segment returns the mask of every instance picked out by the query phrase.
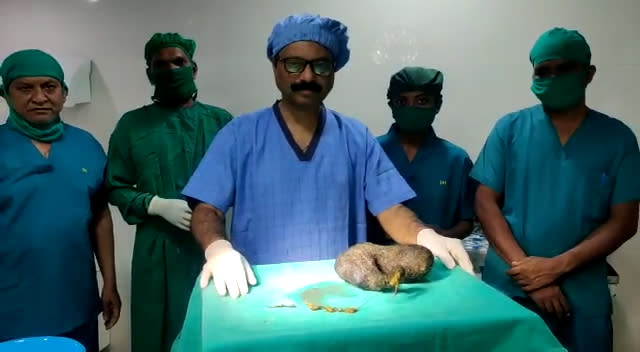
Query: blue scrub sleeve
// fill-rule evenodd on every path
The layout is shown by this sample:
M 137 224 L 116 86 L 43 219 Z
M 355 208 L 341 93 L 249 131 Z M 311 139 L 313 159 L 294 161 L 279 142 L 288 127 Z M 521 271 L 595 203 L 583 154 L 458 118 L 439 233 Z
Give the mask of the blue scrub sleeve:
M 203 202 L 213 206 L 222 212 L 226 212 L 233 204 L 235 193 L 237 162 L 237 148 L 236 127 L 232 120 L 228 125 L 221 129 L 211 143 L 204 156 L 182 192 L 192 208 L 198 203 Z
M 461 189 L 457 215 L 457 221 L 466 220 L 473 220 L 475 216 L 474 207 L 475 192 L 477 188 L 477 183 L 474 179 L 470 177 L 470 173 L 473 167 L 473 163 L 468 156 L 464 159 L 463 168 L 461 175 Z
M 387 156 L 378 142 L 367 129 L 365 145 L 366 153 L 365 176 L 364 187 L 365 185 L 365 196 L 368 208 L 371 213 L 376 216 L 383 211 L 395 205 L 400 204 L 417 196 L 400 174 Z
M 505 174 L 506 170 L 505 165 L 505 160 L 507 151 L 507 147 L 505 139 L 505 125 L 502 120 L 495 125 L 485 143 L 478 157 L 476 162 L 471 171 L 471 177 L 476 180 L 481 184 L 486 186 L 498 193 L 502 193 L 504 190 Z
M 640 154 L 638 146 L 637 139 L 630 129 L 625 142 L 625 150 L 626 154 L 622 161 L 617 173 L 611 202 L 612 205 L 640 200 Z

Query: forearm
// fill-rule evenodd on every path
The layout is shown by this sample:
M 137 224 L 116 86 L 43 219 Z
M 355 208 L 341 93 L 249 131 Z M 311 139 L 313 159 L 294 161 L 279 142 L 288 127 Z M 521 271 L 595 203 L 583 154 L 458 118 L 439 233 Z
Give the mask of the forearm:
M 440 233 L 444 236 L 461 239 L 463 239 L 469 235 L 473 229 L 473 222 L 469 220 L 462 220 L 455 225 L 451 228 L 443 231 Z
M 565 274 L 599 258 L 605 258 L 616 250 L 636 233 L 637 229 L 637 216 L 638 210 L 636 205 L 635 216 L 631 216 L 627 219 L 611 219 L 591 233 L 587 238 L 571 249 L 554 258 L 561 266 L 561 273 Z
M 98 214 L 94 223 L 94 227 L 92 232 L 94 236 L 95 253 L 100 270 L 103 278 L 104 287 L 116 288 L 115 260 L 114 255 L 114 241 L 112 217 L 108 207 L 106 204 Z
M 512 262 L 521 260 L 525 258 L 526 254 L 518 244 L 515 239 L 497 203 L 492 199 L 486 199 L 482 197 L 476 197 L 476 213 L 483 227 L 484 232 L 488 240 L 495 249 L 498 255 L 510 266 Z
M 378 219 L 385 232 L 397 243 L 402 244 L 417 244 L 417 234 L 422 230 L 429 227 L 420 221 L 412 211 L 403 205 L 396 205 L 378 214 Z
M 137 191 L 133 186 L 122 186 L 115 188 L 111 187 L 109 194 L 109 202 L 120 210 L 123 218 L 130 225 L 138 224 L 144 221 L 148 216 L 147 210 L 150 202 L 154 195 L 149 193 Z
M 114 142 L 110 144 L 110 148 L 105 174 L 104 184 L 108 194 L 109 203 L 118 207 L 123 218 L 128 224 L 133 225 L 141 223 L 148 217 L 147 209 L 151 199 L 154 195 L 147 192 L 143 192 L 135 186 L 139 181 L 135 171 L 136 167 L 128 153 L 128 139 L 120 135 L 123 132 L 117 128 L 112 137 Z
M 226 238 L 225 233 L 225 218 L 224 213 L 212 206 L 204 203 L 199 203 L 193 211 L 191 227 L 193 234 L 204 250 L 212 243 L 218 240 Z

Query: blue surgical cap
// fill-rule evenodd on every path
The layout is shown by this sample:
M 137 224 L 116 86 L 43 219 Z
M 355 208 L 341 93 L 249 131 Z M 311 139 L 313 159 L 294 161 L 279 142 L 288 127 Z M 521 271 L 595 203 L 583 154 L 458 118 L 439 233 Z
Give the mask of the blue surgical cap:
M 348 62 L 350 55 L 350 51 L 347 46 L 348 42 L 347 27 L 337 20 L 316 15 L 306 14 L 300 14 L 298 15 L 291 15 L 280 21 L 275 25 L 268 39 L 267 50 L 267 56 L 271 61 L 278 55 L 280 51 L 290 44 L 299 41 L 313 41 L 325 47 L 332 55 L 336 65 L 336 71 L 342 68 Z

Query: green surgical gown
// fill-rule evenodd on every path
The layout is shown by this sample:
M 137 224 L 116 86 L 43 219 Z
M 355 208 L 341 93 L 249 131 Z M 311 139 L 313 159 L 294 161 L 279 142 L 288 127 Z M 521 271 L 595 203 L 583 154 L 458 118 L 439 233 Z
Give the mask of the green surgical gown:
M 168 351 L 175 337 L 181 329 L 192 288 L 204 262 L 203 252 L 192 235 L 173 226 L 160 217 L 147 215 L 147 208 L 153 196 L 171 199 L 182 199 L 181 192 L 214 137 L 232 118 L 228 111 L 198 102 L 187 108 L 169 109 L 153 104 L 126 113 L 118 123 L 110 139 L 106 175 L 106 185 L 110 193 L 109 197 L 110 203 L 119 208 L 126 223 L 137 225 L 132 264 L 131 321 L 131 337 L 132 351 Z

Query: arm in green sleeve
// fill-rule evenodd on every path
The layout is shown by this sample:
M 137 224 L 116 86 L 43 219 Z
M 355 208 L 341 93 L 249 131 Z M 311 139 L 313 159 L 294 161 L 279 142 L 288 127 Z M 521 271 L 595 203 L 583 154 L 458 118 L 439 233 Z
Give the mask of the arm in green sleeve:
M 133 162 L 130 151 L 131 147 L 126 128 L 119 122 L 110 138 L 105 177 L 105 185 L 109 194 L 109 202 L 113 205 L 118 207 L 125 221 L 130 225 L 138 224 L 144 221 L 148 215 L 147 210 L 149 204 L 153 196 L 152 194 L 138 191 L 136 187 L 136 168 Z

